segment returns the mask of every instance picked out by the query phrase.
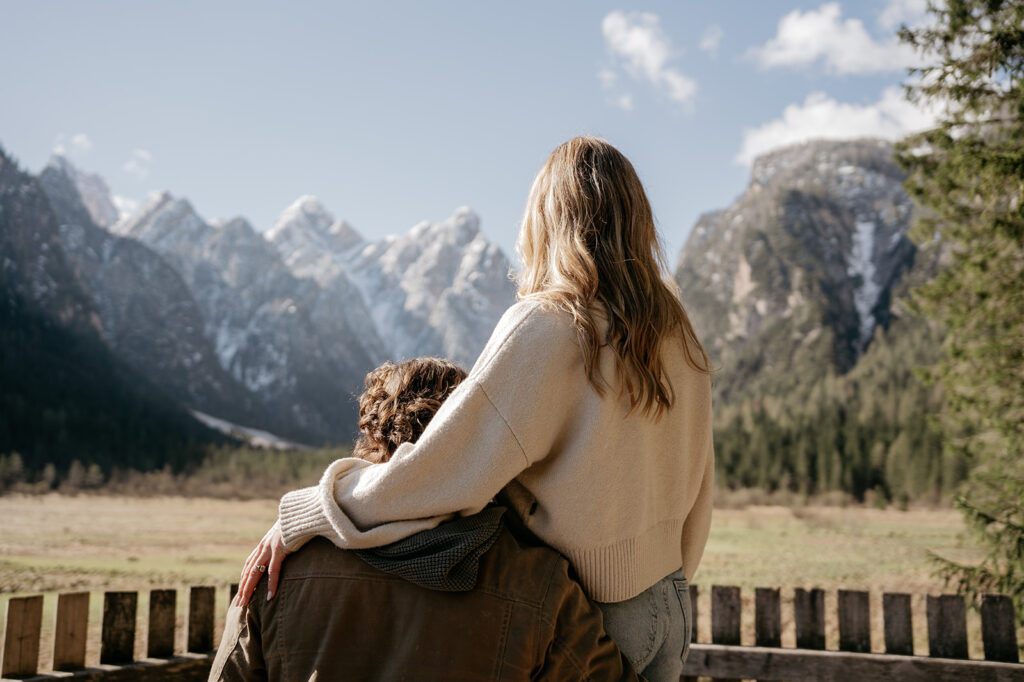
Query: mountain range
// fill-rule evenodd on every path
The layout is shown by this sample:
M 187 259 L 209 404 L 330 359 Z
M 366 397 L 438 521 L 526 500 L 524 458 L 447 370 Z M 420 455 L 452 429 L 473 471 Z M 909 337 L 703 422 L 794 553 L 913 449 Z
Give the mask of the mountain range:
M 356 432 L 356 402 L 365 373 L 383 361 L 423 355 L 446 356 L 469 367 L 514 296 L 507 257 L 480 232 L 478 216 L 463 207 L 445 222 L 416 224 L 407 234 L 370 243 L 345 221 L 337 220 L 313 196 L 300 197 L 262 234 L 241 217 L 207 222 L 187 200 L 164 192 L 153 197 L 132 214 L 120 221 L 103 178 L 78 170 L 65 157 L 55 156 L 37 177 L 57 221 L 54 249 L 67 263 L 79 291 L 96 318 L 91 322 L 114 354 L 197 415 L 278 434 L 293 441 L 314 445 L 349 441 Z
M 311 196 L 299 197 L 263 232 L 241 217 L 215 221 L 202 218 L 188 200 L 163 191 L 120 220 L 104 179 L 77 169 L 65 158 L 55 155 L 38 176 L 30 176 L 5 157 L 0 193 L 6 200 L 0 256 L 7 298 L 30 307 L 54 326 L 96 339 L 109 357 L 180 411 L 190 411 L 205 424 L 268 432 L 307 445 L 348 442 L 356 431 L 356 403 L 365 372 L 383 361 L 433 354 L 471 365 L 503 311 L 514 301 L 509 259 L 481 233 L 479 217 L 464 207 L 444 221 L 420 223 L 401 235 L 370 241 Z M 674 275 L 689 314 L 714 363 L 716 412 L 730 420 L 734 407 L 769 398 L 807 397 L 810 386 L 826 377 L 851 375 L 899 317 L 908 280 L 927 278 L 937 265 L 937 251 L 920 251 L 906 236 L 915 214 L 889 143 L 877 140 L 805 143 L 772 152 L 755 160 L 748 186 L 730 206 L 701 215 L 680 255 Z

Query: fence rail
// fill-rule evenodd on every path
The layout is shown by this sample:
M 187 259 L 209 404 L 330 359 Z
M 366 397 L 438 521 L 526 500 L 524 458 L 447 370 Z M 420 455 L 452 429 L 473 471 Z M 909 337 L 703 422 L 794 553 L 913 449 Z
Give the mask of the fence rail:
M 984 595 L 980 607 L 984 660 L 969 660 L 965 600 L 959 595 L 926 596 L 928 656 L 915 655 L 910 594 L 882 594 L 885 653 L 872 653 L 869 593 L 865 591 L 837 590 L 838 651 L 826 650 L 824 590 L 796 588 L 793 598 L 796 649 L 781 648 L 782 614 L 780 589 L 756 587 L 754 603 L 755 646 L 740 645 L 742 604 L 740 587 L 715 585 L 711 587 L 711 643 L 698 643 L 695 628 L 690 653 L 684 668 L 684 680 L 696 680 L 698 676 L 722 680 L 742 679 L 803 681 L 844 680 L 898 680 L 902 682 L 952 680 L 1024 681 L 1024 665 L 1019 663 L 1013 603 L 1006 595 Z M 698 586 L 691 586 L 690 593 L 696 622 Z
M 982 644 L 985 660 L 969 660 L 965 601 L 957 595 L 926 596 L 928 656 L 915 655 L 910 594 L 882 594 L 885 653 L 871 653 L 870 604 L 868 591 L 838 590 L 837 605 L 839 650 L 826 650 L 825 593 L 820 589 L 796 589 L 792 597 L 796 648 L 782 648 L 782 602 L 779 588 L 756 588 L 754 602 L 755 646 L 741 645 L 742 600 L 740 587 L 712 585 L 710 596 L 711 643 L 698 642 L 696 629 L 682 680 L 697 680 L 697 676 L 723 680 L 883 680 L 920 681 L 959 680 L 1024 681 L 1024 664 L 1019 663 L 1014 611 L 1009 597 L 985 594 L 980 605 Z M 2 679 L 149 680 L 206 680 L 214 650 L 215 587 L 199 586 L 189 588 L 184 652 L 175 652 L 177 596 L 176 590 L 150 590 L 146 636 L 146 658 L 135 661 L 138 592 L 105 592 L 103 598 L 99 666 L 86 667 L 90 593 L 59 594 L 55 616 L 52 660 L 43 673 L 38 668 L 43 616 L 43 596 L 10 598 L 5 612 L 1 674 Z M 696 623 L 698 586 L 691 586 L 690 593 Z M 229 587 L 229 600 L 234 596 L 237 586 Z

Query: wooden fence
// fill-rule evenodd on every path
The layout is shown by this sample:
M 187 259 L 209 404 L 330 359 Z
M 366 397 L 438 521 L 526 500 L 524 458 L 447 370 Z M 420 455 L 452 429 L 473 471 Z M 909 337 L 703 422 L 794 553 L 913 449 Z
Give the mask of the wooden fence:
M 980 606 L 984 660 L 969 660 L 965 601 L 958 595 L 926 596 L 928 656 L 915 655 L 910 594 L 882 594 L 885 653 L 872 653 L 868 591 L 837 590 L 837 606 L 839 651 L 826 650 L 824 591 L 820 589 L 795 589 L 793 603 L 796 648 L 782 648 L 781 590 L 774 588 L 756 588 L 754 604 L 755 646 L 741 646 L 741 591 L 738 586 L 711 586 L 711 643 L 700 643 L 694 635 L 684 670 L 684 680 L 696 680 L 697 676 L 723 680 L 740 679 L 806 681 L 833 680 L 927 682 L 945 680 L 1024 681 L 1024 665 L 1019 663 L 1012 601 L 1003 595 L 985 595 Z M 698 587 L 690 587 L 696 623 Z
M 55 613 L 52 663 L 44 674 L 38 670 L 42 625 L 43 595 L 13 598 L 8 601 L 4 627 L 2 662 L 0 672 L 2 679 L 54 680 L 59 679 L 92 680 L 206 680 L 215 650 L 214 631 L 216 589 L 209 586 L 196 586 L 189 589 L 185 653 L 175 653 L 177 590 L 150 590 L 146 640 L 146 658 L 135 660 L 138 592 L 114 591 L 104 593 L 98 666 L 86 667 L 86 647 L 89 628 L 89 592 L 59 594 Z M 229 601 L 238 586 L 231 585 Z
M 698 642 L 695 629 L 683 680 L 695 680 L 697 676 L 722 680 L 739 679 L 807 681 L 830 680 L 971 681 L 975 680 L 1024 681 L 1024 664 L 1019 663 L 1013 607 L 1005 595 L 985 595 L 980 606 L 982 643 L 985 660 L 969 660 L 965 600 L 955 595 L 928 596 L 926 603 L 928 656 L 915 655 L 910 594 L 882 595 L 885 653 L 872 653 L 868 592 L 839 590 L 837 596 L 839 650 L 826 650 L 824 590 L 795 589 L 793 604 L 796 648 L 782 648 L 782 605 L 779 588 L 756 588 L 754 604 L 755 646 L 741 646 L 741 592 L 739 587 L 711 586 L 711 643 Z M 8 601 L 4 627 L 2 662 L 2 679 L 151 680 L 206 680 L 214 652 L 215 587 L 190 587 L 185 636 L 185 652 L 175 652 L 176 590 L 152 590 L 149 595 L 145 659 L 135 660 L 138 592 L 105 592 L 98 666 L 85 667 L 90 594 L 86 593 L 59 594 L 55 616 L 52 662 L 45 673 L 38 670 L 43 608 L 43 596 L 16 597 Z M 698 587 L 690 587 L 696 623 Z M 231 585 L 228 598 L 232 598 L 237 586 Z

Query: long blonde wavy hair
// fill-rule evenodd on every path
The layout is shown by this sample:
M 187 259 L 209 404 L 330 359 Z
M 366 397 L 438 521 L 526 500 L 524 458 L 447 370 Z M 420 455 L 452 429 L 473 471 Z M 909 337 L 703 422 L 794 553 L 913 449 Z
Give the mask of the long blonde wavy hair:
M 615 354 L 618 383 L 628 395 L 631 411 L 638 408 L 658 419 L 676 398 L 663 366 L 662 345 L 670 338 L 680 339 L 688 363 L 699 372 L 710 373 L 710 363 L 680 300 L 675 284 L 668 277 L 648 198 L 633 167 L 626 157 L 604 139 L 581 135 L 556 147 L 536 176 L 529 195 L 516 247 L 523 265 L 518 277 L 518 297 L 539 300 L 572 313 L 589 381 L 600 394 L 606 386 L 597 369 L 601 346 L 608 345 Z M 599 339 L 599 326 L 594 316 L 601 310 L 609 320 L 605 337 Z

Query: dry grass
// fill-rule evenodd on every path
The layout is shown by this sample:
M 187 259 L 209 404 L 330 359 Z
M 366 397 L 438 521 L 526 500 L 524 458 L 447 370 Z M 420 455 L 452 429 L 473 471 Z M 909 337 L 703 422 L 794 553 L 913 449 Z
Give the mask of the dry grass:
M 218 586 L 218 615 L 226 611 L 226 585 L 236 580 L 244 558 L 276 517 L 276 500 L 231 501 L 199 498 L 47 495 L 0 497 L 0 589 L 2 602 L 14 594 L 45 593 L 44 644 L 41 661 L 48 661 L 56 592 L 73 590 L 92 591 L 91 622 L 98 628 L 103 590 L 143 590 L 204 584 Z M 708 588 L 712 584 L 740 585 L 744 596 L 744 643 L 753 643 L 753 587 L 782 587 L 785 646 L 794 646 L 791 599 L 794 587 L 825 587 L 829 647 L 836 647 L 835 590 L 841 588 L 871 590 L 875 648 L 881 649 L 881 592 L 896 591 L 914 593 L 915 624 L 924 625 L 923 594 L 945 591 L 926 558 L 929 550 L 967 560 L 976 553 L 963 536 L 960 515 L 950 510 L 885 511 L 860 507 L 808 507 L 751 506 L 717 510 L 711 536 L 696 583 L 705 587 L 700 600 L 698 625 L 702 641 L 709 641 L 710 627 Z M 972 655 L 979 655 L 976 616 L 971 614 Z M 89 651 L 90 662 L 97 661 L 98 632 L 93 633 Z M 140 633 L 143 629 L 148 594 L 140 594 Z M 178 593 L 179 613 L 187 602 L 187 592 Z M 917 650 L 925 652 L 923 627 Z M 138 653 L 144 651 L 144 636 L 139 638 Z
M 149 588 L 178 588 L 178 650 L 184 650 L 183 606 L 188 604 L 188 585 L 218 585 L 216 633 L 219 637 L 227 604 L 226 585 L 236 581 L 245 557 L 276 517 L 276 500 L 232 501 L 198 498 L 140 498 L 113 496 L 0 496 L 0 581 L 0 603 L 15 595 L 44 593 L 44 612 L 40 667 L 48 668 L 52 649 L 53 622 L 57 592 L 91 591 L 89 645 L 87 649 L 87 664 L 97 664 L 103 590 L 140 590 L 137 632 L 145 632 Z M 145 652 L 144 636 L 139 636 L 136 647 L 137 657 Z

